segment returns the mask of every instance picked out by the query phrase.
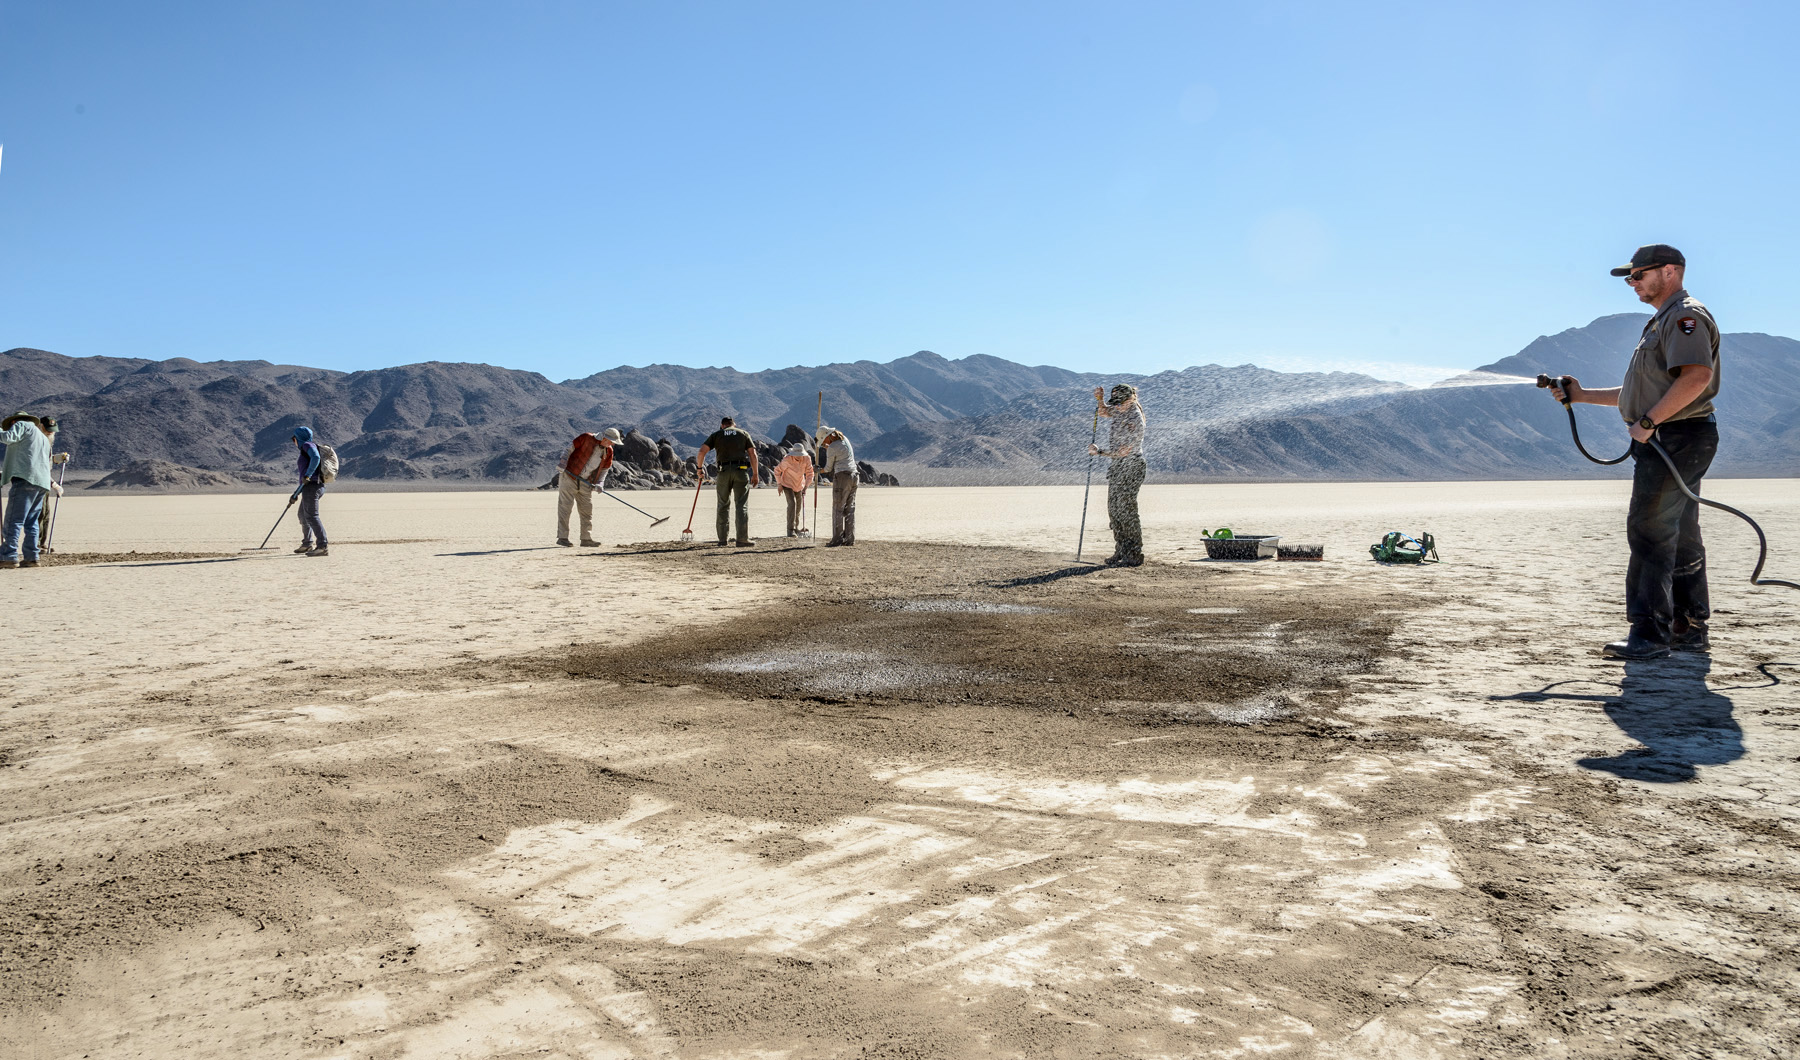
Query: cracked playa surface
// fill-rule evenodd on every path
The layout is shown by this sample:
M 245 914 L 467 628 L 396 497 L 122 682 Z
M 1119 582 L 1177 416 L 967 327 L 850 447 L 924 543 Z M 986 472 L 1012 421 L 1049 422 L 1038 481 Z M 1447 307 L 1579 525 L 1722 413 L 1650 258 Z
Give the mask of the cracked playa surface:
M 1543 642 L 1527 623 L 1530 580 L 1496 553 L 1396 580 L 1372 566 L 1175 564 L 1086 573 L 1030 552 L 877 542 L 834 553 L 637 547 L 604 553 L 496 552 L 444 579 L 445 550 L 388 544 L 343 552 L 345 572 L 412 588 L 331 599 L 304 562 L 55 570 L 62 619 L 100 661 L 55 670 L 17 654 L 4 718 L 0 1051 L 22 1056 L 569 1057 L 1170 1057 L 1783 1056 L 1793 1052 L 1800 995 L 1791 679 L 1800 652 L 1775 600 L 1740 602 L 1716 656 L 1625 667 Z M 339 637 L 329 659 L 246 634 L 271 584 Z M 180 574 L 197 602 L 177 635 L 151 645 L 132 635 L 132 615 L 165 609 Z M 1613 632 L 1602 616 L 1569 615 L 1578 637 Z

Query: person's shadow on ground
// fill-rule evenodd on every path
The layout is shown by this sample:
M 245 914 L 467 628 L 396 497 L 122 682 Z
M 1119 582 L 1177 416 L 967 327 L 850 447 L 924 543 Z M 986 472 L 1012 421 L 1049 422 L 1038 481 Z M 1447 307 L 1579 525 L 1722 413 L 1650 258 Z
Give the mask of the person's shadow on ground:
M 1608 772 L 1622 778 L 1655 783 L 1674 783 L 1695 780 L 1698 766 L 1726 764 L 1744 756 L 1743 732 L 1733 715 L 1733 701 L 1705 684 L 1712 666 L 1707 655 L 1683 655 L 1665 659 L 1626 662 L 1619 696 L 1578 695 L 1552 692 L 1553 684 L 1538 692 L 1489 697 L 1495 700 L 1543 701 L 1549 699 L 1597 700 L 1603 703 L 1602 709 L 1621 731 L 1643 746 L 1610 757 L 1584 757 L 1576 763 L 1585 768 Z
M 1626 662 L 1620 697 L 1602 708 L 1620 730 L 1644 746 L 1606 758 L 1584 758 L 1577 761 L 1582 767 L 1609 772 L 1623 778 L 1649 782 L 1682 782 L 1694 780 L 1700 765 L 1721 765 L 1744 757 L 1743 733 L 1734 716 L 1732 700 L 1705 685 L 1712 664 L 1709 656 L 1699 655 L 1688 658 Z

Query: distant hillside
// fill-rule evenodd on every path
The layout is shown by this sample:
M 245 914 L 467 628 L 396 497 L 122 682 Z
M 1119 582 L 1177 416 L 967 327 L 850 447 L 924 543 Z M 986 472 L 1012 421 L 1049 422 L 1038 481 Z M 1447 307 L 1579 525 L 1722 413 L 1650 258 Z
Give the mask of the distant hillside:
M 45 411 L 64 420 L 59 447 L 71 450 L 78 468 L 110 470 L 148 459 L 222 472 L 283 473 L 291 460 L 292 427 L 306 423 L 337 448 L 351 479 L 542 481 L 573 434 L 612 425 L 670 439 L 688 456 L 727 414 L 764 439 L 779 439 L 790 422 L 812 430 L 823 390 L 826 417 L 854 438 L 868 438 L 907 423 L 972 415 L 1036 388 L 1079 386 L 1085 378 L 1061 369 L 1028 367 L 984 356 L 955 362 L 924 351 L 883 365 L 868 361 L 743 374 L 728 368 L 622 367 L 558 385 L 535 373 L 477 364 L 426 363 L 353 373 L 264 362 L 74 358 L 22 347 L 0 354 L 0 408 Z
M 1142 400 L 1151 425 L 1146 454 L 1155 471 L 1186 480 L 1313 480 L 1580 477 L 1616 474 L 1584 460 L 1570 443 L 1565 413 L 1545 392 L 1525 383 L 1493 385 L 1501 377 L 1535 377 L 1539 372 L 1573 375 L 1595 385 L 1617 385 L 1648 315 L 1620 314 L 1534 341 L 1518 354 L 1476 369 L 1461 384 L 1412 389 L 1351 376 L 1301 376 L 1249 368 L 1194 368 L 1144 379 Z M 872 459 L 942 469 L 965 481 L 1018 481 L 1047 477 L 1065 480 L 1086 464 L 1085 447 L 1092 425 L 1091 397 L 1065 392 L 1033 392 L 983 415 L 915 425 L 875 438 L 862 449 Z M 1800 472 L 1800 411 L 1791 396 L 1800 390 L 1800 341 L 1752 333 L 1734 333 L 1722 340 L 1721 453 L 1714 470 L 1720 474 L 1789 476 Z M 1592 450 L 1623 451 L 1627 438 L 1616 411 L 1578 405 L 1577 416 Z
M 931 468 L 943 480 L 1005 482 L 1068 480 L 1082 472 L 1093 423 L 1092 387 L 1122 381 L 1139 384 L 1152 429 L 1147 454 L 1160 476 L 1194 480 L 1514 478 L 1606 474 L 1573 451 L 1560 406 L 1529 385 L 1466 385 L 1546 372 L 1574 374 L 1595 385 L 1617 383 L 1646 315 L 1621 313 L 1546 337 L 1451 384 L 1421 390 L 1350 373 L 1279 373 L 1251 366 L 1201 366 L 1149 376 L 1084 374 L 978 356 L 952 361 L 925 350 L 884 364 L 866 361 L 745 373 L 728 368 L 623 367 L 564 382 L 490 365 L 431 362 L 353 373 L 264 362 L 71 358 L 31 348 L 0 352 L 0 409 L 48 412 L 65 420 L 59 447 L 72 451 L 76 468 L 99 472 L 150 460 L 239 475 L 288 474 L 293 426 L 308 423 L 341 452 L 346 479 L 541 482 L 572 435 L 610 425 L 668 439 L 686 457 L 727 413 L 763 439 L 779 439 L 789 423 L 812 429 L 823 390 L 826 421 L 847 431 L 864 460 Z M 1719 473 L 1793 476 L 1800 462 L 1800 341 L 1759 334 L 1725 335 Z M 1578 412 L 1595 449 L 1622 450 L 1624 430 L 1612 411 L 1583 407 Z

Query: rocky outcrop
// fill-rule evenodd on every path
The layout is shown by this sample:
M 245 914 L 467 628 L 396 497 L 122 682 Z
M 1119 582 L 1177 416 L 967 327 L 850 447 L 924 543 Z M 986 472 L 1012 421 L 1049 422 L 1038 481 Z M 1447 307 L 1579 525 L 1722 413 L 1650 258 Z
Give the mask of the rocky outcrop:
M 140 489 L 178 492 L 238 488 L 246 484 L 235 475 L 155 460 L 132 462 L 86 487 L 91 490 Z
M 428 477 L 425 471 L 409 461 L 381 455 L 364 455 L 345 461 L 340 471 L 340 477 L 367 480 L 404 481 L 423 479 Z

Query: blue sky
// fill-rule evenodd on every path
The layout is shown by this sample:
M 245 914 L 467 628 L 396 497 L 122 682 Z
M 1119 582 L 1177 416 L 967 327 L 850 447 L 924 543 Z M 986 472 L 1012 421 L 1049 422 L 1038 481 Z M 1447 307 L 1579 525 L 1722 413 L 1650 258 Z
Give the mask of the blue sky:
M 1690 255 L 1689 284 L 1729 330 L 1800 335 L 1788 275 L 1799 240 L 1800 111 L 1790 79 L 1799 19 L 1792 4 L 902 3 L 28 3 L 0 1 L 0 343 L 80 355 L 252 358 L 353 370 L 430 359 L 484 361 L 567 379 L 622 364 L 780 366 L 936 352 L 1138 373 L 1205 363 L 1352 367 L 1414 382 L 1509 355 L 1535 337 L 1638 306 L 1607 270 L 1642 242 L 1669 241 Z

